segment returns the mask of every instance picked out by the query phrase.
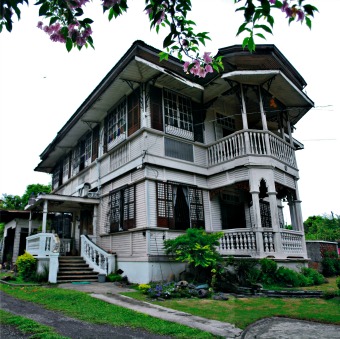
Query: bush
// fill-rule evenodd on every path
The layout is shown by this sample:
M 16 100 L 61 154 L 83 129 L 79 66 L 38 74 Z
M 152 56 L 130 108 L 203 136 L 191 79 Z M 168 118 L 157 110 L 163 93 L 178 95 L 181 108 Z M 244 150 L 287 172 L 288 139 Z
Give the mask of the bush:
M 325 279 L 323 275 L 321 274 L 316 270 L 311 268 L 307 268 L 303 267 L 301 270 L 301 274 L 310 279 L 311 281 L 310 285 L 320 285 L 324 283 L 325 281 Z
M 25 281 L 33 280 L 36 275 L 37 267 L 37 260 L 29 253 L 25 251 L 25 253 L 17 258 L 16 265 L 17 265 L 18 275 Z
M 292 287 L 296 287 L 305 286 L 309 284 L 310 284 L 307 277 L 291 269 L 282 266 L 280 267 L 279 267 L 275 274 L 275 278 L 276 282 L 280 285 L 291 285 Z
M 107 280 L 110 282 L 121 282 L 123 279 L 124 278 L 120 275 L 116 273 L 111 273 L 107 275 Z
M 338 278 L 337 276 L 336 283 L 337 286 L 340 290 L 340 275 Z
M 147 284 L 140 284 L 139 283 L 138 288 L 143 294 L 147 294 L 147 292 L 151 289 L 151 285 Z
M 266 258 L 264 258 L 259 261 L 261 269 L 262 274 L 261 275 L 261 281 L 266 284 L 273 284 L 275 281 L 275 274 L 277 270 L 277 264 L 274 260 Z

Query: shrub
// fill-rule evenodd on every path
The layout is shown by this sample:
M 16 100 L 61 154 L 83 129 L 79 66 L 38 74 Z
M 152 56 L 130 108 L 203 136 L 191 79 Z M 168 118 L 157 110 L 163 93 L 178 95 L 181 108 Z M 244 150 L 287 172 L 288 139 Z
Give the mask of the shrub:
M 18 275 L 23 278 L 22 279 L 26 281 L 33 280 L 36 274 L 37 266 L 37 260 L 29 253 L 25 251 L 25 253 L 17 258 L 17 259 L 16 263 L 18 271 Z
M 148 284 L 140 284 L 139 283 L 138 288 L 143 294 L 147 294 L 147 293 L 151 288 L 152 287 Z
M 121 282 L 123 279 L 124 278 L 120 275 L 116 273 L 111 273 L 107 275 L 107 280 L 110 282 Z
M 273 284 L 275 281 L 275 274 L 277 270 L 277 264 L 274 260 L 266 258 L 264 258 L 259 261 L 261 269 L 261 281 L 266 284 Z
M 278 284 L 283 285 L 290 285 L 293 287 L 305 286 L 308 284 L 308 280 L 306 277 L 291 269 L 282 266 L 280 267 L 279 267 L 275 274 L 275 279 Z
M 316 270 L 311 268 L 307 268 L 303 267 L 301 270 L 301 274 L 310 279 L 311 281 L 310 285 L 320 285 L 325 282 L 325 279 L 323 275 L 321 274 Z
M 338 278 L 337 276 L 336 283 L 337 286 L 340 290 L 340 275 Z
M 188 228 L 185 234 L 179 236 L 174 239 L 169 239 L 164 241 L 164 245 L 166 253 L 174 256 L 175 260 L 188 263 L 190 267 L 200 279 L 207 279 L 211 281 L 212 269 L 217 269 L 218 263 L 222 261 L 222 258 L 217 249 L 219 245 L 219 240 L 222 236 L 224 234 L 220 232 L 214 233 L 207 233 L 204 229 Z
M 336 273 L 335 260 L 337 259 L 326 257 L 321 261 L 322 267 L 322 271 L 323 275 L 327 277 L 334 276 Z
M 249 285 L 256 283 L 259 279 L 260 275 L 260 271 L 255 267 L 258 265 L 258 261 L 253 259 L 242 259 L 238 260 L 235 260 L 235 261 L 234 265 L 236 274 L 237 274 L 240 285 L 245 286 L 251 286 Z

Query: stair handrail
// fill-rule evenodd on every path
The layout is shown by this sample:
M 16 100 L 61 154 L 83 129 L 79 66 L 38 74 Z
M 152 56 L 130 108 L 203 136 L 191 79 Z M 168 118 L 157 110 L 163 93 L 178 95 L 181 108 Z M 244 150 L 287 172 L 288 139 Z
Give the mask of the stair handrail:
M 115 271 L 115 254 L 111 254 L 107 252 L 96 244 L 86 235 L 81 235 L 81 255 L 88 265 L 96 271 L 96 272 L 107 275 Z

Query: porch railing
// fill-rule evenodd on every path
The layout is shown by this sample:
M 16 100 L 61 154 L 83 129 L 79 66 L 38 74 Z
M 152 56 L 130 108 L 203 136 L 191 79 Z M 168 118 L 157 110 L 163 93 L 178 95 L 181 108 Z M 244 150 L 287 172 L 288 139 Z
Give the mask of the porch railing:
M 85 261 L 89 264 L 89 266 L 99 273 L 105 274 L 107 275 L 115 270 L 115 255 L 108 253 L 90 240 L 87 236 L 83 235 L 81 237 L 81 255 Z
M 268 131 L 250 130 L 246 130 L 237 132 L 216 142 L 208 147 L 208 165 L 210 166 L 229 161 L 237 157 L 247 155 L 270 155 L 292 166 L 296 167 L 294 148 L 289 144 L 274 134 Z M 249 141 L 249 147 L 245 144 Z
M 26 238 L 26 251 L 33 255 L 33 256 L 37 256 L 44 257 L 49 255 L 52 253 L 59 253 L 60 249 L 60 240 L 57 234 L 49 233 L 38 233 L 38 234 L 30 236 Z
M 305 257 L 303 242 L 303 236 L 300 232 L 288 230 L 280 230 L 280 232 L 275 232 L 271 229 L 265 228 L 256 230 L 256 229 L 245 228 L 241 229 L 224 230 L 222 238 L 220 240 L 219 252 L 223 255 L 241 256 L 248 257 L 259 258 L 265 256 L 273 256 L 280 259 L 287 258 L 291 256 L 301 257 Z

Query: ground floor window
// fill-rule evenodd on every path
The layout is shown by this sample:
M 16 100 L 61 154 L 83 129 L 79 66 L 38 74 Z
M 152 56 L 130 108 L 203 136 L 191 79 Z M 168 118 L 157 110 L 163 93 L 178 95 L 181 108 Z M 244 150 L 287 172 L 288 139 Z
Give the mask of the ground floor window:
M 157 223 L 159 227 L 166 227 L 178 230 L 184 230 L 191 227 L 194 228 L 205 228 L 204 217 L 203 194 L 201 189 L 183 184 L 177 183 L 164 183 L 157 182 L 156 191 L 157 189 Z
M 116 190 L 110 192 L 108 206 L 108 217 L 107 232 L 109 233 L 123 231 L 130 229 L 135 227 L 136 212 L 135 207 L 135 185 L 131 186 L 125 186 Z

